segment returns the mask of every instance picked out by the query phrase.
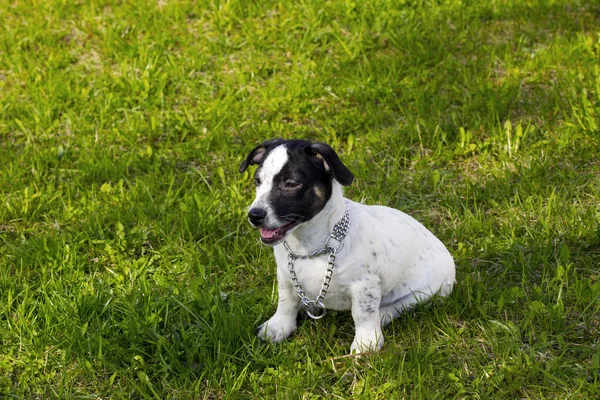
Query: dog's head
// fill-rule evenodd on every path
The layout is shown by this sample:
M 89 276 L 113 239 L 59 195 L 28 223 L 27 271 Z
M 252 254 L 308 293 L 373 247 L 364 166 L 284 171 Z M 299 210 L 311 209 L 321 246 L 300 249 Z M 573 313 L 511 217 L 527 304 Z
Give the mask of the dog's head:
M 239 170 L 241 174 L 251 165 L 256 164 L 260 167 L 255 170 L 254 179 L 256 187 L 256 197 L 248 212 L 249 222 L 255 227 L 260 228 L 261 239 L 264 244 L 275 245 L 283 241 L 291 231 L 299 225 L 311 219 L 323 209 L 331 196 L 334 179 L 345 187 L 353 182 L 353 175 L 341 161 L 334 150 L 326 144 L 309 142 L 304 140 L 292 140 L 274 139 L 265 142 L 253 149 L 241 164 Z

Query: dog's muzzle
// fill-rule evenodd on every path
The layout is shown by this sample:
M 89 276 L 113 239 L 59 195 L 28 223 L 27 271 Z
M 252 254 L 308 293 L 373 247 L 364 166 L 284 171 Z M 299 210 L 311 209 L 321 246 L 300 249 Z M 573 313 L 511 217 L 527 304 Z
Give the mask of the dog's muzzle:
M 300 221 L 293 221 L 287 222 L 282 225 L 272 227 L 268 226 L 267 217 L 267 212 L 265 209 L 258 207 L 252 207 L 248 212 L 248 220 L 251 225 L 256 228 L 259 228 L 262 242 L 268 245 L 275 245 L 284 240 L 288 232 L 298 225 Z

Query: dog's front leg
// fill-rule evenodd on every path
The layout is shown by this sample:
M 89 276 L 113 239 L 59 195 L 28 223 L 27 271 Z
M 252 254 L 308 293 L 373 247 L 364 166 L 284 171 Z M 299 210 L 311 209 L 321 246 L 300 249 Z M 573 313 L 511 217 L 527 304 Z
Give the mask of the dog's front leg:
M 296 327 L 296 320 L 300 305 L 300 299 L 294 289 L 287 277 L 281 276 L 278 272 L 278 306 L 274 315 L 268 320 L 258 327 L 258 335 L 261 340 L 270 340 L 274 342 L 280 342 L 289 337 Z
M 374 275 L 369 275 L 353 283 L 350 287 L 350 292 L 352 299 L 352 314 L 355 325 L 355 337 L 351 347 L 351 353 L 358 353 L 372 351 L 376 351 L 382 348 L 384 343 L 384 339 L 381 328 L 380 311 L 379 313 L 381 298 L 380 279 Z

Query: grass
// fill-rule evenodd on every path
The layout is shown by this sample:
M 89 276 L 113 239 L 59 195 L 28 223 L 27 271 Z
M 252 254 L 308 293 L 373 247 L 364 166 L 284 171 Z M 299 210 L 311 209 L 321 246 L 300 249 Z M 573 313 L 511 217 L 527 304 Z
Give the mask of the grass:
M 417 0 L 331 1 L 54 1 L 0 1 L 0 396 L 14 399 L 363 398 L 597 398 L 600 394 L 600 161 L 600 7 L 595 1 L 567 0 L 421 1 Z M 279 346 L 258 342 L 254 331 L 276 308 L 275 267 L 271 249 L 260 245 L 244 216 L 253 194 L 250 173 L 237 174 L 238 163 L 255 144 L 272 137 L 324 140 L 336 148 L 357 179 L 345 194 L 351 199 L 397 207 L 421 220 L 451 249 L 457 264 L 457 283 L 452 296 L 418 307 L 385 328 L 386 344 L 380 354 L 346 359 L 354 331 L 350 313 L 330 313 L 323 321 L 302 321 L 293 337 Z

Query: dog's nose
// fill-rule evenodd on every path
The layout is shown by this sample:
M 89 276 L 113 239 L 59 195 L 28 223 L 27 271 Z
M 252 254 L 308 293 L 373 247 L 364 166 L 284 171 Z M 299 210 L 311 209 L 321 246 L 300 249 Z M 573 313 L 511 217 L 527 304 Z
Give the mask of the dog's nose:
M 248 217 L 251 223 L 256 226 L 260 225 L 266 216 L 266 212 L 264 209 L 260 208 L 251 208 L 248 212 Z

